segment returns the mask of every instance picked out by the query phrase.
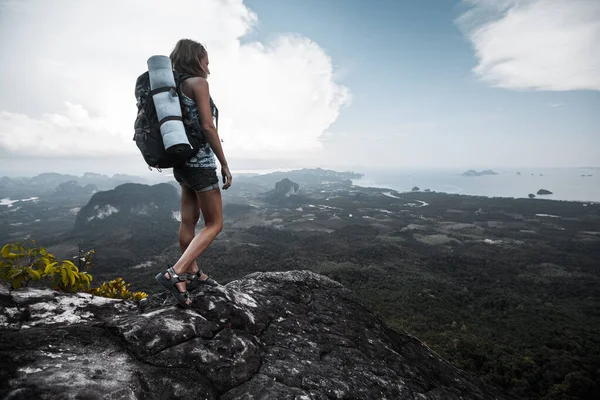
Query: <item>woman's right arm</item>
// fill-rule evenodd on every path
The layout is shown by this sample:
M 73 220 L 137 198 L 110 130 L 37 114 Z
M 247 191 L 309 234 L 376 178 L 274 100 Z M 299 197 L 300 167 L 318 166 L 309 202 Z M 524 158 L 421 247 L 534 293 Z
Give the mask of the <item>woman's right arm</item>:
M 210 99 L 209 88 L 207 80 L 199 77 L 189 81 L 191 81 L 194 98 L 198 109 L 203 132 L 213 151 L 221 164 L 224 184 L 223 189 L 230 188 L 232 179 L 217 130 L 213 122 L 212 114 L 210 104 Z

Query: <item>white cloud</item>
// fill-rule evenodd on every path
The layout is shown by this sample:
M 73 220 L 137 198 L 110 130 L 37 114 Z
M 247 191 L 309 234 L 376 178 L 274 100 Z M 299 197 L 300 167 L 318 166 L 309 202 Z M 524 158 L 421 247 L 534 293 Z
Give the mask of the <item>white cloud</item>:
M 561 91 L 582 89 L 600 90 L 600 52 L 598 48 L 600 41 L 600 1 L 594 0 L 463 0 L 470 8 L 456 20 L 472 43 L 479 63 L 473 70 L 482 80 L 494 86 L 510 89 L 527 89 Z
M 12 113 L 4 111 L 0 112 L 0 145 L 4 151 L 26 156 L 37 156 L 42 155 L 46 157 L 91 155 L 96 156 L 111 154 L 125 154 L 131 152 L 132 134 L 128 139 L 117 133 L 108 119 L 91 116 L 89 112 L 82 106 L 66 102 L 64 110 L 61 114 L 44 113 L 40 118 L 32 118 L 24 114 Z
M 211 93 L 220 110 L 220 133 L 227 158 L 263 159 L 317 157 L 323 149 L 319 137 L 337 118 L 341 108 L 350 101 L 350 91 L 335 81 L 331 59 L 320 46 L 307 38 L 295 35 L 282 35 L 267 43 L 239 41 L 257 23 L 258 17 L 239 0 L 181 0 L 175 8 L 170 0 L 123 1 L 109 0 L 95 2 L 62 0 L 50 1 L 13 2 L 0 13 L 0 87 L 0 149 L 10 154 L 49 155 L 75 155 L 130 154 L 143 162 L 132 139 L 136 111 L 133 91 L 136 77 L 145 70 L 147 58 L 155 54 L 169 54 L 178 39 L 187 38 L 198 40 L 207 46 L 211 64 Z

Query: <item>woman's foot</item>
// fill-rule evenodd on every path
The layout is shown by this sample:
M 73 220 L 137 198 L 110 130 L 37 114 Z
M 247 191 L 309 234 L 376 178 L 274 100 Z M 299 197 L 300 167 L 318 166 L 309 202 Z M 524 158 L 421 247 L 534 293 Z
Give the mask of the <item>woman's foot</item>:
M 211 278 L 201 270 L 199 270 L 194 273 L 188 274 L 189 283 L 187 283 L 186 287 L 188 291 L 194 290 L 198 288 L 198 287 L 202 285 L 215 286 L 219 286 L 218 282 Z
M 167 289 L 171 292 L 180 305 L 185 308 L 189 308 L 191 304 L 191 299 L 189 298 L 189 294 L 186 288 L 186 282 L 188 281 L 189 275 L 184 273 L 185 274 L 177 274 L 172 267 L 167 270 L 166 274 L 160 273 L 155 276 L 156 280 Z

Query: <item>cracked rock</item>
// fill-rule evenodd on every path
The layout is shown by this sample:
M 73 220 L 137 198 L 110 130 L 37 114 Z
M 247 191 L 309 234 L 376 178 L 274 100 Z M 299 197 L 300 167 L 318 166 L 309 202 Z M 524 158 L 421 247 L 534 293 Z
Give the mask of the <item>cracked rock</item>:
M 168 293 L 157 294 L 139 303 L 95 297 L 87 294 L 72 294 L 26 288 L 9 292 L 4 287 L 0 291 L 0 399 L 75 399 L 269 399 L 307 400 L 312 399 L 414 399 L 474 400 L 511 399 L 449 364 L 414 337 L 391 330 L 340 284 L 326 277 L 307 271 L 282 272 L 255 273 L 221 287 L 204 287 L 192 293 L 193 306 L 186 310 L 180 308 Z

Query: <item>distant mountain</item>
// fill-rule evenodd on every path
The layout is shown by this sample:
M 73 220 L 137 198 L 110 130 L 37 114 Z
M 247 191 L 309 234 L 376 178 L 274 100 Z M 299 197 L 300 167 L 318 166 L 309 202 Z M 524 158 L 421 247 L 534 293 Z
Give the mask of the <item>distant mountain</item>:
M 241 178 L 245 181 L 249 181 L 264 184 L 271 186 L 286 178 L 290 179 L 302 186 L 310 186 L 327 184 L 332 183 L 346 183 L 351 184 L 351 179 L 359 179 L 363 177 L 363 174 L 349 171 L 340 172 L 318 168 L 309 169 L 306 168 L 298 170 L 294 170 L 286 172 L 279 171 L 271 173 L 255 176 L 245 176 Z
M 274 191 L 274 195 L 278 197 L 284 197 L 286 198 L 292 195 L 297 193 L 299 189 L 299 185 L 297 183 L 293 182 L 288 178 L 286 178 L 276 183 Z
M 69 174 L 49 173 L 40 174 L 33 177 L 4 177 L 0 178 L 0 191 L 2 191 L 2 196 L 13 198 L 34 196 L 52 195 L 59 185 L 69 182 L 75 182 L 82 186 L 95 185 L 98 190 L 109 190 L 114 188 L 119 185 L 126 183 L 147 183 L 146 179 L 140 177 L 120 174 L 116 174 L 111 177 L 107 175 L 85 172 L 81 177 Z
M 127 183 L 119 186 L 112 190 L 95 193 L 90 200 L 78 213 L 75 224 L 76 230 L 100 227 L 106 225 L 128 228 L 128 224 L 131 219 L 148 220 L 153 222 L 164 218 L 173 220 L 173 213 L 179 211 L 180 205 L 176 189 L 171 184 L 163 183 L 151 186 L 142 184 Z
M 83 186 L 73 179 L 72 181 L 63 182 L 56 187 L 54 191 L 50 196 L 53 198 L 67 198 L 71 200 L 81 198 L 88 198 L 98 191 L 96 185 L 90 184 Z
M 99 256 L 98 261 L 106 268 L 116 269 L 135 265 L 140 260 L 159 253 L 164 249 L 176 243 L 180 217 L 180 202 L 176 189 L 167 182 L 151 186 L 142 184 L 127 183 L 119 186 L 112 190 L 95 193 L 87 204 L 77 214 L 73 235 L 81 242 L 83 247 L 96 249 Z
M 480 172 L 478 172 L 474 170 L 471 169 L 461 174 L 461 176 L 468 177 L 472 177 L 490 175 L 498 175 L 497 173 L 492 170 L 484 170 Z
M 55 173 L 43 173 L 29 179 L 29 183 L 34 185 L 41 186 L 48 188 L 54 188 L 61 183 L 66 182 L 72 180 L 77 180 L 79 177 L 72 175 L 66 175 Z
M 296 195 L 299 190 L 300 186 L 296 183 L 292 181 L 288 178 L 285 178 L 280 181 L 276 182 L 274 189 L 266 193 L 266 200 L 270 202 L 284 202 L 292 196 Z
M 26 197 L 33 195 L 39 195 L 54 191 L 55 188 L 62 183 L 70 181 L 77 181 L 79 178 L 73 175 L 66 175 L 55 173 L 45 173 L 32 177 L 20 177 L 12 178 L 4 176 L 0 180 L 0 189 L 2 192 L 2 197 L 17 197 L 21 196 Z

